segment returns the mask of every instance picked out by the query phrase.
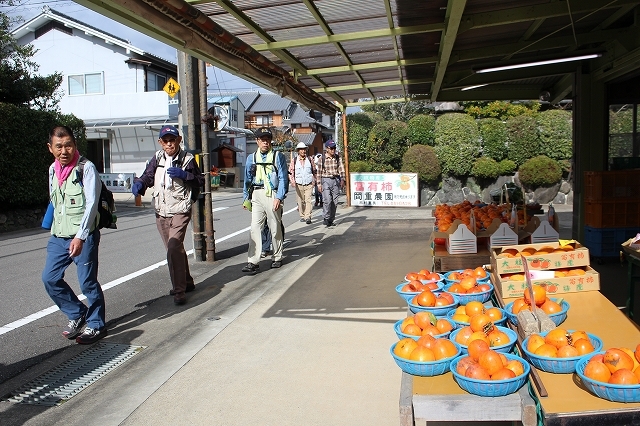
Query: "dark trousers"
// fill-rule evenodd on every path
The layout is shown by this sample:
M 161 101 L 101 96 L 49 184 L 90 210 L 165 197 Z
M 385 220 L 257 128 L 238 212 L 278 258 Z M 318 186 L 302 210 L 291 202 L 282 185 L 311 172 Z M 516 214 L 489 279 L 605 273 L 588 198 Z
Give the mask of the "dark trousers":
M 183 295 L 187 286 L 194 284 L 194 280 L 190 274 L 187 255 L 184 246 L 184 240 L 192 212 L 186 213 L 176 214 L 171 217 L 162 217 L 156 214 L 156 221 L 157 227 L 164 244 L 167 251 L 167 259 L 170 276 L 174 293 L 177 295 Z

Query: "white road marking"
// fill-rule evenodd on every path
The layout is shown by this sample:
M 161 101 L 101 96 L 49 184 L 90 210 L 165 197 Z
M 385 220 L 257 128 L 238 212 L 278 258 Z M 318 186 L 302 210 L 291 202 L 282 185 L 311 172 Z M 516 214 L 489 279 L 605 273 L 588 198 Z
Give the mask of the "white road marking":
M 44 317 L 59 310 L 59 309 L 56 305 L 49 307 L 0 327 L 0 335 L 4 334 Z M 105 291 L 160 267 L 167 264 L 167 260 L 164 260 L 132 273 L 103 285 L 102 286 L 103 291 Z M 228 235 L 215 240 L 215 244 L 221 242 L 241 234 L 250 230 L 250 226 Z M 297 208 L 293 208 L 283 213 L 283 214 L 288 214 L 297 210 Z M 83 295 L 79 295 L 78 299 L 82 301 L 87 297 Z M 212 210 L 215 211 L 225 209 L 229 207 L 222 207 Z M 193 250 L 188 250 L 187 255 L 193 254 Z

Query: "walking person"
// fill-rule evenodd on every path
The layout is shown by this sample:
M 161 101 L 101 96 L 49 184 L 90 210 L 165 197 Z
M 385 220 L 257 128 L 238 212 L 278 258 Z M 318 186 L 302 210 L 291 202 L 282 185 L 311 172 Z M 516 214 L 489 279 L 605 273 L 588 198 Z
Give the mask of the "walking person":
M 282 264 L 283 240 L 282 212 L 284 199 L 289 186 L 288 171 L 285 157 L 281 152 L 273 150 L 272 144 L 273 134 L 267 127 L 261 127 L 255 133 L 259 149 L 254 154 L 247 156 L 243 193 L 243 208 L 251 210 L 251 236 L 248 253 L 248 263 L 241 271 L 254 275 L 259 271 L 259 262 L 262 250 L 262 241 L 261 234 L 266 222 L 271 232 L 273 254 L 271 268 L 279 268 Z M 250 209 L 246 205 L 250 201 Z
M 322 178 L 318 180 L 317 189 L 322 191 L 323 203 L 323 224 L 328 227 L 333 226 L 337 207 L 337 201 L 341 190 L 345 185 L 345 172 L 343 163 L 341 157 L 336 152 L 336 143 L 332 140 L 325 142 L 325 154 L 320 157 L 315 164 L 319 175 Z
M 149 161 L 141 177 L 135 179 L 131 189 L 134 196 L 145 194 L 147 188 L 152 188 L 156 215 L 156 225 L 167 252 L 167 259 L 172 288 L 169 293 L 173 296 L 175 305 L 182 305 L 186 303 L 185 293 L 195 290 L 195 284 L 189 270 L 188 260 L 184 245 L 184 240 L 189 222 L 191 218 L 191 208 L 193 203 L 197 198 L 204 182 L 204 178 L 192 154 L 185 151 L 180 144 L 182 140 L 177 128 L 173 126 L 165 126 L 160 130 L 158 142 L 161 147 Z
M 80 344 L 91 344 L 104 337 L 107 333 L 105 322 L 105 298 L 98 279 L 98 251 L 100 240 L 100 233 L 98 227 L 98 206 L 101 189 L 101 181 L 95 165 L 87 159 L 82 168 L 78 166 L 80 156 L 72 130 L 66 126 L 59 126 L 52 129 L 49 135 L 48 147 L 55 160 L 49 168 L 49 191 L 51 204 L 53 208 L 53 220 L 51 224 L 51 234 L 47 246 L 47 255 L 42 276 L 45 289 L 52 300 L 68 318 L 68 325 L 62 332 L 63 336 Z M 76 264 L 77 273 L 80 289 L 87 299 L 88 307 L 80 301 L 64 278 L 65 271 L 72 262 Z
M 304 142 L 300 142 L 296 147 L 297 152 L 297 156 L 292 158 L 289 170 L 289 174 L 293 176 L 292 183 L 295 188 L 299 213 L 301 222 L 306 222 L 306 224 L 311 224 L 311 216 L 313 207 L 312 202 L 312 192 L 316 182 L 316 168 L 313 159 L 307 157 L 307 146 Z
M 315 207 L 321 207 L 323 206 L 322 195 L 322 191 L 317 189 L 317 183 L 320 182 L 320 177 L 319 178 L 316 173 L 316 185 L 314 185 L 314 189 L 313 190 L 315 198 Z M 322 156 L 322 153 L 317 153 L 319 154 L 316 154 L 313 160 L 315 165 Z

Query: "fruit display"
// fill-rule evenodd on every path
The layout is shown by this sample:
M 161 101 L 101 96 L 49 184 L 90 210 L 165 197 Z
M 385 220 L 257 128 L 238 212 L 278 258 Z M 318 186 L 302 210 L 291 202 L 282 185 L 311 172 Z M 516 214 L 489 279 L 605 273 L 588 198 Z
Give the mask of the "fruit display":
M 417 340 L 410 338 L 404 338 L 393 344 L 390 349 L 391 354 L 398 366 L 406 373 L 419 376 L 433 376 L 443 374 L 449 371 L 451 360 L 460 355 L 461 351 L 459 347 L 449 340 L 444 338 L 435 338 L 429 335 L 426 335 Z
M 459 302 L 458 298 L 452 294 L 447 292 L 433 292 L 427 289 L 418 294 L 408 301 L 408 305 L 411 312 L 415 314 L 420 311 L 424 311 L 429 312 L 436 316 L 446 316 L 448 311 L 458 306 Z
M 438 318 L 430 312 L 422 311 L 396 322 L 394 328 L 399 338 L 410 337 L 417 341 L 422 336 L 427 335 L 435 337 L 446 337 L 455 328 L 455 324 L 446 318 Z
M 509 328 L 500 326 L 494 326 L 491 322 L 485 323 L 486 319 L 479 317 L 477 322 L 473 322 L 469 325 L 452 331 L 449 338 L 461 346 L 463 354 L 472 352 L 478 346 L 484 346 L 485 344 L 490 348 L 498 352 L 510 352 L 517 340 L 517 334 Z M 484 323 L 481 329 L 472 326 Z
M 640 402 L 640 348 L 636 346 L 635 350 L 625 347 L 616 347 L 597 352 L 592 356 L 581 357 L 576 366 L 576 372 L 587 389 L 599 397 L 605 399 L 616 402 L 635 403 Z
M 524 291 L 523 297 L 518 298 L 506 305 L 505 310 L 510 321 L 517 325 L 517 314 L 523 310 L 530 310 L 534 304 L 536 308 L 547 314 L 552 321 L 558 326 L 566 319 L 569 304 L 561 298 L 551 298 L 547 297 L 547 293 L 546 286 L 532 284 L 533 294 L 533 304 L 529 290 Z
M 461 203 L 453 205 L 443 204 L 436 205 L 433 213 L 436 219 L 436 226 L 439 232 L 446 232 L 449 228 L 455 219 L 459 220 L 468 227 L 470 227 L 471 221 L 471 214 L 473 213 L 476 219 L 476 224 L 479 229 L 484 229 L 489 228 L 495 218 L 503 222 L 507 222 L 508 205 L 483 204 L 479 201 L 472 203 L 466 200 Z
M 440 274 L 426 270 L 427 269 L 423 269 L 417 272 L 410 272 L 405 275 L 405 281 L 412 281 L 417 280 L 422 282 L 435 281 L 440 281 L 444 278 Z
M 493 306 L 489 307 L 485 307 L 483 303 L 478 301 L 471 301 L 466 304 L 459 306 L 447 313 L 447 318 L 451 319 L 455 323 L 457 328 L 461 328 L 470 325 L 471 319 L 474 315 L 485 314 L 489 316 L 494 325 L 499 325 L 503 326 L 506 322 L 507 319 L 506 314 L 503 309 Z
M 578 330 L 568 330 L 561 328 L 556 328 L 548 332 L 532 334 L 525 339 L 523 343 L 523 350 L 526 356 L 535 367 L 543 371 L 554 373 L 574 373 L 577 363 L 582 357 L 600 350 L 602 347 L 602 340 L 596 336 L 587 332 Z
M 508 395 L 517 391 L 526 382 L 530 369 L 529 364 L 520 357 L 510 353 L 502 353 L 489 349 L 485 349 L 471 355 L 464 355 L 452 360 L 450 368 L 455 380 L 462 389 L 473 394 L 486 397 L 495 397 Z

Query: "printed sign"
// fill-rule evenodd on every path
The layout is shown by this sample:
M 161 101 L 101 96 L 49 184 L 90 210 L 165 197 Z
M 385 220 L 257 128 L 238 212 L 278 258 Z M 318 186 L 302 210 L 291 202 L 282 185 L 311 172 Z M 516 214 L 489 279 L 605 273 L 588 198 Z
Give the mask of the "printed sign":
M 172 78 L 169 78 L 169 79 L 163 88 L 164 91 L 173 99 L 174 97 L 180 89 L 180 86 L 177 81 Z
M 415 173 L 350 173 L 351 180 L 350 197 L 352 206 L 406 207 L 419 207 L 419 192 L 418 175 Z
M 135 177 L 135 173 L 101 173 L 100 178 L 104 183 L 109 190 L 114 193 L 126 193 L 131 191 L 131 186 L 133 182 Z

